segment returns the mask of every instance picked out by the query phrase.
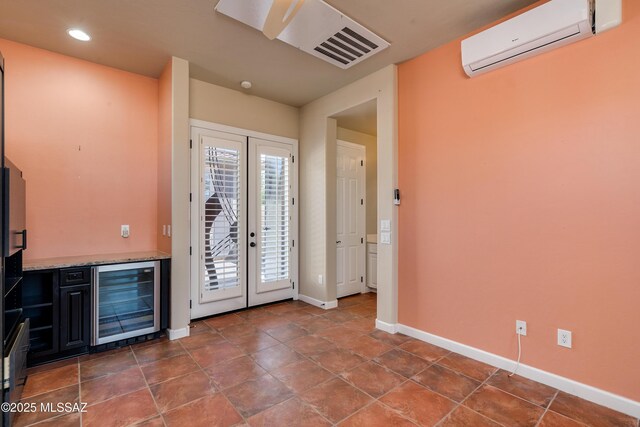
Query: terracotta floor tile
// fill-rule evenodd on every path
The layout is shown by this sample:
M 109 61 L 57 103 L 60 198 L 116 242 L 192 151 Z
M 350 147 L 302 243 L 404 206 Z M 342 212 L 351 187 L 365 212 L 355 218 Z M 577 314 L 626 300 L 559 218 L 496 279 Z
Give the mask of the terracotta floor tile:
M 266 371 L 256 363 L 248 356 L 242 356 L 222 363 L 213 365 L 205 370 L 205 371 L 212 379 L 216 386 L 220 389 L 225 389 L 249 380 L 257 378 L 266 374 Z
M 327 370 L 337 374 L 353 368 L 363 363 L 366 359 L 363 358 L 345 349 L 337 349 L 310 356 L 314 361 Z
M 204 322 L 206 321 L 196 321 L 189 324 L 189 336 L 197 335 L 198 334 L 207 332 L 211 332 L 213 330 Z
M 260 366 L 267 370 L 277 369 L 278 368 L 304 359 L 300 354 L 299 354 L 283 344 L 281 344 L 255 353 L 250 356 L 260 365 Z
M 444 366 L 481 382 L 485 380 L 498 369 L 489 365 L 461 355 L 456 353 L 452 353 L 436 362 L 440 365 Z
M 252 426 L 257 427 L 288 426 L 321 427 L 333 425 L 312 409 L 297 398 L 293 398 L 270 408 L 248 419 L 248 423 Z
M 122 353 L 130 353 L 131 351 L 130 346 L 126 346 L 122 347 L 115 348 L 110 350 L 97 352 L 83 355 L 78 357 L 79 362 L 86 362 L 92 360 L 103 358 L 109 356 L 111 356 Z
M 341 310 L 332 309 L 327 311 L 323 316 L 327 319 L 337 323 L 343 323 L 347 321 L 352 320 L 359 317 L 351 313 Z
M 408 378 L 412 377 L 425 369 L 430 365 L 430 363 L 410 353 L 398 349 L 394 349 L 375 358 L 374 361 Z
M 134 347 L 133 350 L 135 356 L 139 364 L 141 365 L 163 359 L 186 353 L 180 342 L 176 341 L 166 341 L 151 345 L 142 347 Z
M 293 396 L 292 392 L 283 384 L 271 375 L 268 374 L 253 380 L 250 380 L 240 384 L 224 390 L 224 394 L 239 412 L 245 417 L 250 417 L 270 407 L 286 400 Z
M 114 398 L 97 404 L 87 409 L 87 413 L 84 413 L 82 419 L 82 425 L 86 427 L 96 426 L 103 427 L 127 426 L 152 417 L 157 414 L 157 409 L 150 392 L 146 388 L 141 390 Z
M 266 316 L 255 319 L 251 319 L 250 323 L 260 330 L 265 331 L 292 323 L 289 320 L 272 314 L 269 314 Z
M 303 401 L 309 404 L 315 409 L 332 422 L 336 423 L 347 417 L 372 401 L 370 397 L 365 394 L 341 379 L 336 378 L 308 390 L 300 395 Z
M 551 410 L 563 415 L 586 424 L 605 427 L 610 426 L 626 427 L 627 426 L 632 427 L 637 425 L 638 420 L 626 415 L 563 392 L 559 392 L 550 407 Z
M 414 383 L 409 380 L 384 396 L 379 400 L 384 404 L 399 412 L 403 416 L 412 420 L 422 426 L 433 426 L 452 410 L 456 405 L 456 403 L 444 397 Z
M 379 403 L 375 402 L 338 424 L 341 427 L 415 427 L 416 424 L 398 414 L 398 413 Z
M 168 427 L 223 427 L 235 425 L 241 423 L 243 419 L 237 411 L 222 393 L 215 393 L 214 395 L 208 396 L 197 400 L 182 406 L 163 414 L 165 422 Z
M 269 305 L 264 307 L 264 310 L 271 314 L 281 314 L 296 310 L 300 308 L 297 304 L 293 304 L 286 302 L 278 303 Z
M 226 314 L 217 316 L 204 320 L 204 323 L 212 329 L 216 331 L 233 325 L 245 323 L 247 321 L 239 316 L 235 314 Z
M 84 361 L 80 360 L 80 365 L 81 381 L 84 381 L 106 375 L 122 371 L 137 365 L 137 363 L 133 354 L 130 350 L 127 350 L 107 356 Z
M 368 334 L 375 331 L 375 320 L 366 318 L 359 318 L 350 320 L 342 324 L 344 327 L 358 331 L 364 334 Z
M 374 358 L 394 348 L 367 335 L 362 335 L 349 342 L 341 344 L 341 347 L 345 348 L 355 353 L 368 359 Z
M 165 424 L 161 415 L 157 416 L 149 419 L 138 423 L 133 425 L 132 427 L 164 427 Z
M 464 406 L 459 406 L 448 416 L 444 420 L 439 426 L 446 427 L 499 427 L 500 425 L 491 420 Z
M 376 313 L 376 307 L 374 307 L 367 305 L 361 304 L 355 306 L 346 308 L 345 312 L 346 311 L 351 314 L 358 316 L 374 316 Z
M 79 382 L 78 375 L 79 368 L 77 364 L 71 364 L 66 366 L 46 371 L 42 371 L 28 376 L 28 380 L 22 392 L 22 399 L 26 398 L 75 384 Z
M 261 307 L 256 307 L 258 308 L 253 308 L 249 310 L 245 310 L 237 313 L 235 314 L 242 318 L 247 320 L 254 319 L 270 315 L 270 313 L 263 308 Z
M 450 351 L 440 347 L 424 342 L 417 340 L 412 340 L 404 343 L 398 346 L 404 350 L 431 362 L 434 362 L 450 353 Z
M 351 342 L 352 341 L 363 334 L 361 332 L 341 326 L 337 326 L 320 331 L 313 334 L 322 338 L 326 339 L 339 345 Z
M 540 406 L 547 407 L 555 395 L 557 390 L 553 388 L 536 382 L 517 375 L 509 376 L 509 372 L 500 370 L 488 379 L 487 384 L 488 384 L 529 401 Z
M 75 403 L 79 402 L 79 385 L 74 385 L 38 395 L 31 398 L 23 399 L 22 402 L 29 403 L 35 403 L 38 409 L 42 403 L 56 405 L 59 403 Z M 60 415 L 54 412 L 39 411 L 33 412 L 23 412 L 15 414 L 13 425 L 15 427 L 19 427 L 28 425 Z
M 222 329 L 219 332 L 221 335 L 228 339 L 235 337 L 240 337 L 245 335 L 249 335 L 257 332 L 257 328 L 251 323 L 245 322 L 245 323 L 229 326 Z
M 83 382 L 80 387 L 81 397 L 81 401 L 92 405 L 114 397 L 132 392 L 146 387 L 147 385 L 139 367 L 135 366 L 124 371 L 95 379 Z
M 182 405 L 214 393 L 215 388 L 210 378 L 201 371 L 197 371 L 190 374 L 172 379 L 149 387 L 161 414 L 169 410 Z
M 203 369 L 213 365 L 241 356 L 245 354 L 242 350 L 227 342 L 223 342 L 203 347 L 190 351 L 192 357 Z
M 145 365 L 141 367 L 143 373 L 147 381 L 150 385 L 164 381 L 199 370 L 198 366 L 189 355 L 180 355 L 175 357 L 162 360 Z
M 338 325 L 332 321 L 321 316 L 317 316 L 309 319 L 300 320 L 295 323 L 304 329 L 311 334 Z
M 282 342 L 286 342 L 306 335 L 309 333 L 305 329 L 293 323 L 290 323 L 285 325 L 274 328 L 267 330 L 267 333 L 276 339 Z
M 326 313 L 326 310 L 323 309 L 319 307 L 309 305 L 308 307 L 303 308 L 303 310 L 310 314 L 315 315 L 322 315 Z
M 76 412 L 65 415 L 57 416 L 53 418 L 48 419 L 35 425 L 35 426 L 40 427 L 81 427 L 81 414 Z
M 361 390 L 376 398 L 380 397 L 392 389 L 406 381 L 406 378 L 387 369 L 373 362 L 368 362 L 341 374 L 341 376 L 347 381 Z
M 545 414 L 540 422 L 539 421 L 538 427 L 586 427 L 586 425 L 549 410 Z
M 354 295 L 345 297 L 338 299 L 338 308 L 342 309 L 345 308 L 360 304 L 364 301 L 363 300 L 360 296 L 362 294 L 356 294 L 358 295 Z
M 281 317 L 288 320 L 288 321 L 293 322 L 300 320 L 301 320 L 312 317 L 314 316 L 303 309 L 297 309 L 292 311 L 285 313 L 279 316 Z
M 30 376 L 40 372 L 47 371 L 75 364 L 76 366 L 78 363 L 78 357 L 72 357 L 74 358 L 65 359 L 32 367 L 27 369 L 27 374 Z
M 463 375 L 438 365 L 432 365 L 411 379 L 429 389 L 458 402 L 462 401 L 478 387 L 481 383 Z
M 544 409 L 538 406 L 491 386 L 484 385 L 464 402 L 464 405 L 485 416 L 501 424 L 512 426 L 535 426 L 544 412 Z
M 326 381 L 334 376 L 332 373 L 307 360 L 304 359 L 271 371 L 271 374 L 296 393 L 300 393 L 308 389 Z
M 304 355 L 309 356 L 326 351 L 335 349 L 336 345 L 326 339 L 313 335 L 308 335 L 288 342 L 287 345 L 294 350 Z
M 226 342 L 226 339 L 216 332 L 208 331 L 210 332 L 202 333 L 198 334 L 187 337 L 182 338 L 178 340 L 183 347 L 188 350 L 193 350 L 207 346 L 214 345 Z
M 397 346 L 402 344 L 412 339 L 406 335 L 400 334 L 390 334 L 381 330 L 377 330 L 369 334 L 371 337 L 381 341 L 391 346 Z
M 248 354 L 252 353 L 280 344 L 280 342 L 266 333 L 258 331 L 252 334 L 229 338 L 228 341 Z

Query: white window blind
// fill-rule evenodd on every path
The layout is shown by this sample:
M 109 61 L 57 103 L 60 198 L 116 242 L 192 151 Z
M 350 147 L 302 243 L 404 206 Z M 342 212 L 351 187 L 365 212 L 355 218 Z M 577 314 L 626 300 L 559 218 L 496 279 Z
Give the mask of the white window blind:
M 260 154 L 260 171 L 261 175 L 260 186 L 261 214 L 260 212 L 261 228 L 261 281 L 266 283 L 289 279 L 289 259 L 290 255 L 289 240 L 290 223 L 289 210 L 290 185 L 289 180 L 289 157 Z

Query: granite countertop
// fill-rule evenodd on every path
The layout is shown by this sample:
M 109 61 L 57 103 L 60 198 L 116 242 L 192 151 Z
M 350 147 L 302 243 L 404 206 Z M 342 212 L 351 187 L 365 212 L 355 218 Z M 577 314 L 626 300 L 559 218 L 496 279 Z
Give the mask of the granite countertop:
M 62 257 L 42 259 L 25 260 L 23 263 L 23 270 L 25 271 L 72 267 L 122 263 L 166 259 L 170 259 L 172 255 L 159 251 L 150 251 L 146 252 L 139 252 L 112 254 L 90 255 Z

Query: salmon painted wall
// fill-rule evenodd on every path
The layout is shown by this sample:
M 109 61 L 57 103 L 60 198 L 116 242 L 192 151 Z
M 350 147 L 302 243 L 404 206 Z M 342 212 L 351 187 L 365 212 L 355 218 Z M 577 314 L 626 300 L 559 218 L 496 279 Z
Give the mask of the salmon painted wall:
M 164 69 L 158 81 L 158 166 L 158 182 L 157 235 L 157 249 L 166 253 L 171 253 L 171 239 L 169 235 L 167 226 L 171 226 L 171 189 L 172 167 L 172 67 L 172 60 L 169 60 Z M 163 225 L 165 232 L 163 235 Z
M 472 79 L 466 78 L 461 67 L 459 39 L 399 66 L 399 183 L 403 198 L 399 211 L 399 323 L 513 359 L 517 357 L 515 319 L 528 321 L 528 336 L 523 338 L 523 363 L 640 401 L 640 151 L 640 1 L 625 0 L 623 26 L 598 36 Z M 573 331 L 573 350 L 556 346 L 556 328 Z
M 156 250 L 157 188 L 158 81 L 153 79 L 0 39 L 0 49 L 6 60 L 6 155 L 23 170 L 27 185 L 27 226 L 29 230 L 29 247 L 24 256 L 29 259 L 77 255 L 152 250 Z M 120 237 L 120 224 L 130 224 L 131 236 L 127 239 Z

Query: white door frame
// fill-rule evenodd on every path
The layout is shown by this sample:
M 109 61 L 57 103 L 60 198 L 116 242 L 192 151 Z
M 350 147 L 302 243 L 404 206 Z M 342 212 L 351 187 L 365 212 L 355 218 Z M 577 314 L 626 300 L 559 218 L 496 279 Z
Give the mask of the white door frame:
M 361 237 L 363 240 L 358 251 L 358 270 L 362 278 L 360 286 L 360 293 L 366 292 L 367 275 L 366 262 L 366 229 L 367 231 L 366 220 L 367 205 L 366 194 L 366 147 L 363 145 L 357 144 L 342 140 L 337 139 L 336 141 L 337 147 L 341 146 L 348 149 L 352 149 L 360 151 L 363 153 L 363 159 L 364 163 L 360 172 L 362 181 L 361 196 L 363 202 L 361 211 L 359 215 L 361 220 L 361 225 L 363 228 Z M 339 298 L 342 296 L 336 296 Z
M 299 204 L 298 189 L 299 185 L 298 180 L 299 173 L 298 168 L 298 140 L 296 139 L 259 132 L 211 122 L 195 119 L 189 119 L 190 131 L 190 137 L 193 138 L 194 129 L 198 128 L 208 130 L 216 131 L 246 137 L 266 140 L 290 145 L 292 154 L 293 155 L 291 176 L 292 182 L 291 195 L 295 201 L 295 207 L 292 213 L 291 236 L 293 243 L 292 251 L 290 260 L 291 264 L 291 268 L 290 272 L 293 286 L 293 299 L 298 301 L 299 295 L 299 231 L 298 208 Z M 192 292 L 194 281 L 199 279 L 199 266 L 192 255 L 190 265 L 190 292 Z M 193 220 L 193 216 L 190 212 L 190 222 L 191 248 L 199 241 L 198 229 L 199 231 L 199 224 L 194 225 Z M 193 181 L 193 172 L 190 166 L 190 180 Z M 192 182 L 190 190 L 191 194 L 195 192 Z M 194 208 L 193 201 L 189 207 L 190 211 Z M 192 312 L 191 318 L 196 319 Z M 197 296 L 191 295 L 191 300 Z M 192 152 L 190 157 L 193 158 Z

